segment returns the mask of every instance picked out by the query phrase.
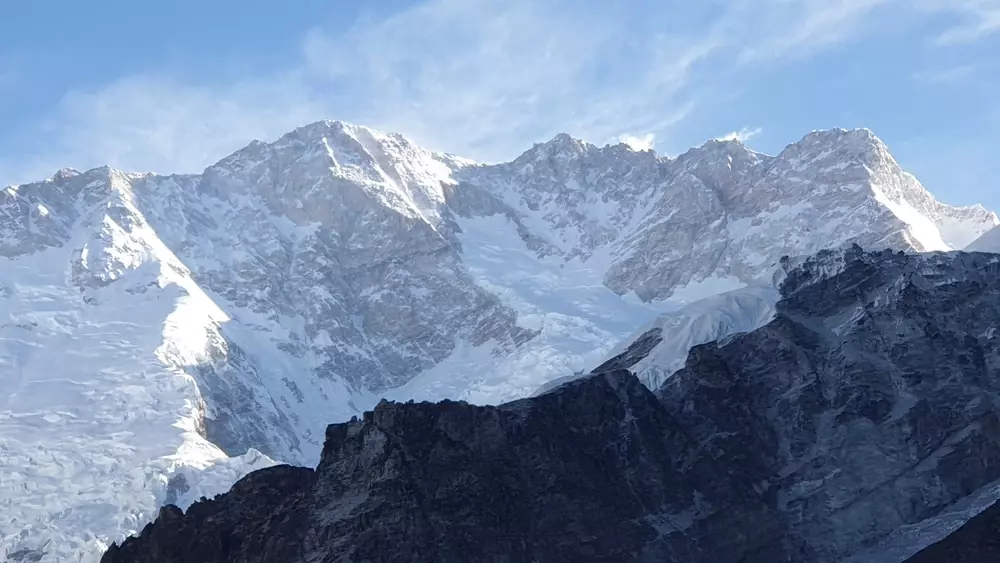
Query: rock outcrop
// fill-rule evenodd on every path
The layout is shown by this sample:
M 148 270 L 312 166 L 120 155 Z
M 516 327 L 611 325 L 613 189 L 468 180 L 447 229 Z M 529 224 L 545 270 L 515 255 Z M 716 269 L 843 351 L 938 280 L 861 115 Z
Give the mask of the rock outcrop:
M 904 562 L 906 563 L 995 563 L 1000 561 L 1000 503 L 997 503 L 976 516 L 956 531 L 944 539 L 926 548 Z
M 917 255 L 889 252 L 866 253 L 856 247 L 786 261 L 774 320 L 762 328 L 693 348 L 685 366 L 653 394 L 628 370 L 663 338 L 656 329 L 592 374 L 533 397 L 492 408 L 458 403 L 382 403 L 358 420 L 329 426 L 320 463 L 315 471 L 284 466 L 252 473 L 225 495 L 195 503 L 185 514 L 169 506 L 140 536 L 108 550 L 103 563 L 246 562 L 502 561 L 507 562 L 616 561 L 695 563 L 829 563 L 867 554 L 879 561 L 879 550 L 902 529 L 918 525 L 933 531 L 935 518 L 1000 480 L 1000 359 L 996 329 L 1000 322 L 1000 256 L 962 253 Z

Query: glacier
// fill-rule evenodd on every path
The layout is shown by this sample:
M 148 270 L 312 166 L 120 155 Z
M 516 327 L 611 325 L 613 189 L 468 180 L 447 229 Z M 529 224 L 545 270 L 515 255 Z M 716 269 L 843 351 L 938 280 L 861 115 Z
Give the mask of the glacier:
M 509 163 L 487 164 L 424 150 L 401 135 L 336 121 L 306 125 L 272 142 L 255 141 L 196 175 L 133 174 L 105 167 L 81 172 L 65 168 L 47 180 L 0 190 L 0 425 L 0 560 L 95 561 L 106 545 L 138 531 L 167 502 L 181 505 L 224 491 L 239 475 L 279 462 L 316 465 L 326 424 L 356 416 L 385 397 L 398 400 L 451 398 L 489 405 L 519 398 L 593 368 L 654 326 L 669 335 L 636 370 L 646 385 L 656 386 L 682 365 L 689 347 L 761 326 L 773 315 L 775 276 L 780 259 L 853 243 L 921 252 L 964 248 L 1000 222 L 983 207 L 953 207 L 940 203 L 894 161 L 884 144 L 868 130 L 815 131 L 773 157 L 752 151 L 737 140 L 709 142 L 672 159 L 621 144 L 598 147 L 563 134 L 536 145 Z

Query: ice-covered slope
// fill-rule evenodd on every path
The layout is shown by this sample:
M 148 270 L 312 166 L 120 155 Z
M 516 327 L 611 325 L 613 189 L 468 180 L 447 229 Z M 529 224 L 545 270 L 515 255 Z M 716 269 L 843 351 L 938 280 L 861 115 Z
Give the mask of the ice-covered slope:
M 940 204 L 897 166 L 880 141 L 865 130 L 816 132 L 774 157 L 753 152 L 738 142 L 711 142 L 673 160 L 619 145 L 599 148 L 561 134 L 509 163 L 488 166 L 424 150 L 401 136 L 339 122 L 319 122 L 298 129 L 269 144 L 256 141 L 195 176 L 128 174 L 105 168 L 81 173 L 65 169 L 49 180 L 0 191 L 0 414 L 3 469 L 0 544 L 9 553 L 39 554 L 44 562 L 94 557 L 101 544 L 135 531 L 162 501 L 185 502 L 251 467 L 279 461 L 315 464 L 325 425 L 369 408 L 379 396 L 495 403 L 528 395 L 546 381 L 590 369 L 635 329 L 652 323 L 674 337 L 643 366 L 646 382 L 662 380 L 688 346 L 758 325 L 769 315 L 768 276 L 779 258 L 850 242 L 915 250 L 962 247 L 997 223 L 996 216 L 980 208 L 953 208 Z M 709 302 L 693 303 L 704 297 L 732 291 Z M 103 460 L 88 474 L 88 459 Z
M 655 385 L 681 365 L 690 346 L 760 326 L 770 319 L 774 268 L 781 255 L 805 256 L 824 248 L 839 248 L 858 243 L 866 248 L 894 248 L 909 251 L 959 250 L 999 223 L 996 214 L 979 206 L 953 207 L 940 203 L 911 175 L 901 170 L 884 144 L 867 129 L 814 131 L 773 158 L 755 154 L 737 141 L 713 141 L 678 158 L 668 166 L 678 169 L 673 183 L 692 186 L 689 191 L 700 196 L 671 199 L 665 219 L 645 220 L 658 226 L 640 230 L 629 236 L 626 253 L 611 268 L 607 282 L 612 288 L 623 279 L 640 285 L 631 289 L 655 296 L 669 295 L 668 300 L 692 301 L 708 295 L 723 294 L 679 311 L 669 311 L 653 323 L 668 335 L 650 358 L 636 368 L 641 380 Z M 643 326 L 621 344 L 625 346 L 646 332 Z M 673 223 L 681 216 L 684 226 L 679 228 Z
M 670 376 L 682 367 L 690 349 L 696 345 L 719 340 L 731 335 L 749 331 L 764 325 L 773 318 L 778 293 L 775 287 L 761 284 L 704 298 L 680 309 L 663 314 L 638 330 L 632 338 L 625 339 L 608 354 L 608 358 L 612 358 L 624 352 L 632 343 L 652 329 L 658 329 L 663 340 L 646 356 L 630 368 L 648 387 L 656 389 Z
M 191 367 L 210 364 L 224 315 L 187 277 L 178 261 L 159 242 L 118 191 L 127 177 L 99 171 L 74 180 L 75 193 L 62 193 L 52 183 L 25 187 L 0 199 L 0 217 L 10 219 L 19 207 L 30 227 L 18 238 L 4 238 L 0 251 L 7 256 L 0 267 L 0 521 L 0 561 L 92 561 L 109 540 L 140 528 L 167 501 L 186 503 L 227 489 L 235 477 L 274 462 L 255 451 L 230 458 L 202 432 L 206 406 L 199 383 L 190 376 Z M 230 373 L 234 387 L 244 374 Z M 51 205 L 40 202 L 39 193 L 44 193 Z
M 964 248 L 968 251 L 1000 253 L 1000 227 L 997 227 L 986 233 Z

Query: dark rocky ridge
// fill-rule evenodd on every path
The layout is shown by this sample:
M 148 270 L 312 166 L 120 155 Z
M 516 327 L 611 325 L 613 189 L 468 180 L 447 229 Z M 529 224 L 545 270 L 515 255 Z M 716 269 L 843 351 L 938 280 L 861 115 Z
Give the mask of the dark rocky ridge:
M 382 403 L 359 421 L 330 425 L 317 471 L 284 466 L 250 474 L 225 495 L 193 505 L 185 514 L 169 507 L 137 537 L 107 551 L 104 563 L 249 562 L 501 561 L 506 562 L 629 561 L 741 563 L 832 562 L 873 547 L 902 526 L 924 522 L 1000 477 L 1000 386 L 995 328 L 1000 322 L 1000 257 L 982 254 L 865 253 L 856 247 L 783 263 L 786 273 L 776 319 L 759 330 L 693 348 L 685 367 L 654 395 L 626 370 L 661 336 L 653 332 L 594 374 L 535 397 L 497 407 L 479 407 L 461 403 Z
M 997 503 L 976 516 L 958 530 L 939 542 L 928 547 L 906 561 L 906 563 L 963 563 L 967 562 L 986 563 L 994 563 L 1000 561 L 1000 503 Z

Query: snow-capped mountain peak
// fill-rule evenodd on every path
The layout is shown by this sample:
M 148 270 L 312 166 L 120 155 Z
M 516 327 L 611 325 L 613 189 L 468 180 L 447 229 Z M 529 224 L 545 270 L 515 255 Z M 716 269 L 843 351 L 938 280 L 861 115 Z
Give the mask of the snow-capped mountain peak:
M 901 169 L 870 131 L 814 132 L 773 157 L 754 152 L 738 141 L 713 141 L 673 159 L 619 145 L 599 147 L 561 134 L 509 162 L 487 165 L 423 149 L 403 136 L 337 121 L 322 121 L 301 127 L 271 142 L 254 141 L 198 174 L 167 176 L 121 172 L 107 167 L 82 172 L 60 171 L 52 179 L 0 190 L 0 379 L 0 449 L 21 468 L 46 451 L 65 469 L 42 487 L 29 484 L 36 472 L 0 481 L 0 499 L 14 499 L 0 511 L 0 554 L 28 548 L 46 560 L 66 560 L 99 549 L 98 544 L 135 531 L 168 499 L 181 504 L 226 482 L 215 479 L 272 461 L 314 463 L 326 424 L 351 417 L 384 396 L 402 399 L 458 399 L 490 404 L 530 394 L 546 381 L 588 370 L 640 326 L 656 325 L 676 347 L 651 354 L 657 361 L 638 370 L 648 384 L 669 376 L 670 361 L 686 347 L 764 322 L 773 309 L 770 281 L 781 257 L 849 244 L 910 250 L 962 247 L 997 224 L 996 216 L 981 208 L 955 208 L 939 203 Z M 105 481 L 75 500 L 88 458 L 107 460 L 89 479 Z M 98 498 L 105 508 L 90 527 L 51 514 L 85 512 Z M 49 537 L 61 539 L 60 547 L 43 547 Z M 74 392 L 50 393 L 61 384 Z
M 752 152 L 741 138 L 734 137 L 709 139 L 699 146 L 688 150 L 688 153 L 707 153 L 738 154 L 745 152 Z
M 549 152 L 569 151 L 578 152 L 597 147 L 581 139 L 576 138 L 567 133 L 563 132 L 555 135 L 548 141 L 536 146 L 542 148 Z
M 312 203 L 334 197 L 323 183 L 333 179 L 362 190 L 365 195 L 411 219 L 419 219 L 435 225 L 440 220 L 439 211 L 444 199 L 442 186 L 455 183 L 451 177 L 456 160 L 424 150 L 399 134 L 385 134 L 369 128 L 337 121 L 321 121 L 296 129 L 270 144 L 254 143 L 208 169 L 205 174 L 225 175 L 237 171 L 267 177 L 276 184 L 278 200 L 286 204 L 307 206 Z M 287 163 L 287 169 L 279 171 L 273 169 L 276 162 Z M 288 188 L 295 190 L 287 195 L 279 191 Z M 316 178 L 312 185 L 301 180 Z M 289 186 L 281 180 L 293 180 L 293 185 Z M 303 178 L 288 178 L 292 174 L 298 174 Z M 287 178 L 273 177 L 279 172 Z
M 73 168 L 62 168 L 55 173 L 52 177 L 53 180 L 60 180 L 69 178 L 80 175 L 82 173 L 78 170 Z

